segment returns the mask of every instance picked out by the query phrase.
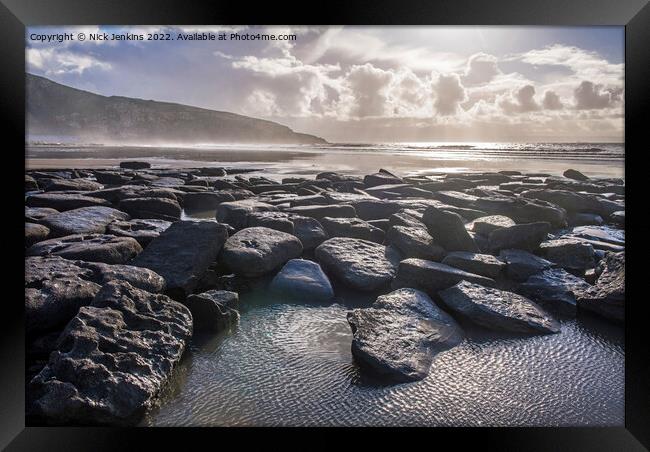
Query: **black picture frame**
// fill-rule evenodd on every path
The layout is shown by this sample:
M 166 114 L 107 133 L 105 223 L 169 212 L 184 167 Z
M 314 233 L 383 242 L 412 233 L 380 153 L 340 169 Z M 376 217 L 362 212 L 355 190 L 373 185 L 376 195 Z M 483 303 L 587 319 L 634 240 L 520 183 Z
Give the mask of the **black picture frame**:
M 8 187 L 20 190 L 24 158 L 18 150 L 24 148 L 25 26 L 34 25 L 131 24 L 270 24 L 465 25 L 622 25 L 626 28 L 625 83 L 626 202 L 634 205 L 628 212 L 627 253 L 629 285 L 639 285 L 645 265 L 633 265 L 637 259 L 643 259 L 643 235 L 634 232 L 635 222 L 641 222 L 642 206 L 635 206 L 645 191 L 635 173 L 643 171 L 643 159 L 649 145 L 640 138 L 647 127 L 650 87 L 650 7 L 647 0 L 547 0 L 538 2 L 518 0 L 479 1 L 463 0 L 431 2 L 406 0 L 394 1 L 302 3 L 291 5 L 285 2 L 208 2 L 161 0 L 0 0 L 0 47 L 2 52 L 0 78 L 4 135 L 4 168 L 2 179 Z M 239 448 L 262 433 L 275 434 L 278 430 L 258 429 L 256 435 L 247 435 L 237 429 L 181 429 L 53 428 L 35 427 L 25 428 L 24 407 L 24 321 L 20 282 L 23 270 L 17 259 L 8 255 L 5 259 L 5 286 L 17 289 L 15 294 L 7 290 L 0 317 L 2 340 L 0 359 L 1 366 L 0 446 L 12 450 L 107 450 L 136 448 L 138 444 L 152 448 L 183 436 L 204 440 L 213 445 L 225 446 L 224 434 L 236 434 Z M 437 447 L 441 439 L 453 441 L 454 448 L 472 443 L 477 447 L 493 447 L 500 450 L 645 450 L 650 447 L 650 368 L 645 337 L 644 296 L 634 300 L 628 295 L 626 332 L 625 428 L 528 428 L 436 429 L 423 435 L 430 447 Z M 22 248 L 23 206 L 20 193 L 6 194 L 3 205 L 9 230 L 3 247 L 6 255 L 10 244 L 17 255 Z M 345 445 L 329 430 L 307 429 L 322 439 L 319 445 Z M 395 438 L 403 446 L 410 433 L 401 431 Z M 374 437 L 380 429 L 370 429 Z

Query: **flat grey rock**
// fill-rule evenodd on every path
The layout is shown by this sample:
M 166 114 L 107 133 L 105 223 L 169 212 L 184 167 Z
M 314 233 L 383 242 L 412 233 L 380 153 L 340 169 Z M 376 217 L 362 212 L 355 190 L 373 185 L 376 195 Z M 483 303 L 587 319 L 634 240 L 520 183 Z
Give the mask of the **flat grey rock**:
M 548 240 L 540 244 L 540 254 L 546 259 L 555 263 L 559 266 L 565 269 L 583 271 L 595 266 L 594 250 L 592 245 L 579 240 L 562 238 L 562 239 Z
M 370 308 L 356 309 L 348 313 L 347 318 L 353 332 L 352 353 L 356 361 L 362 366 L 377 375 L 396 382 L 407 382 L 420 380 L 426 377 L 437 354 L 458 345 L 463 340 L 463 332 L 453 319 L 437 307 L 424 292 L 408 288 L 394 291 L 386 295 L 380 296 Z
M 384 231 L 371 225 L 367 222 L 358 218 L 347 218 L 323 217 L 320 221 L 330 237 L 345 237 L 362 239 L 378 243 L 383 243 L 385 235 Z
M 91 207 L 84 207 L 50 215 L 42 220 L 42 224 L 50 228 L 50 237 L 59 237 L 76 234 L 102 234 L 106 232 L 106 226 L 114 221 L 121 220 L 127 220 L 130 218 L 128 214 L 119 210 L 108 207 L 100 206 L 95 206 Z
M 439 291 L 452 286 L 464 280 L 491 287 L 495 286 L 495 281 L 493 279 L 471 273 L 440 263 L 419 259 L 405 259 L 400 262 L 398 271 L 396 276 L 392 283 L 392 289 L 408 287 L 420 289 L 426 292 L 431 296 L 435 296 Z
M 554 266 L 552 262 L 535 255 L 527 251 L 516 249 L 505 249 L 500 252 L 499 258 L 506 263 L 506 274 L 511 280 L 523 282 L 527 280 L 530 276 L 541 272 Z
M 94 262 L 101 262 L 109 264 L 123 264 L 129 261 L 141 252 L 142 248 L 135 239 L 128 237 L 116 237 L 111 235 L 95 234 L 77 234 L 63 237 L 44 240 L 33 245 L 26 250 L 27 256 L 46 256 L 51 255 L 73 260 L 80 260 Z
M 523 333 L 541 334 L 556 333 L 560 331 L 560 323 L 535 303 L 520 295 L 463 281 L 454 286 L 439 292 L 439 296 L 448 308 L 477 324 L 490 329 Z
M 316 248 L 315 255 L 318 261 L 327 273 L 354 289 L 369 291 L 375 290 L 387 285 L 395 275 L 400 257 L 398 252 L 390 247 L 359 239 L 338 237 L 329 239 Z
M 492 255 L 457 251 L 448 253 L 442 261 L 443 264 L 449 265 L 471 273 L 488 277 L 493 279 L 498 277 L 506 266 L 506 264 Z

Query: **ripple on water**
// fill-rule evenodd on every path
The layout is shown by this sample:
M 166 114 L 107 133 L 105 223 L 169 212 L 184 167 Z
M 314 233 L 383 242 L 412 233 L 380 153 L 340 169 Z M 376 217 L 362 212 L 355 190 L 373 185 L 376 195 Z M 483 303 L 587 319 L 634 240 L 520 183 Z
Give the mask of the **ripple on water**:
M 471 340 L 437 356 L 427 377 L 419 382 L 395 385 L 383 385 L 364 374 L 354 362 L 350 350 L 352 336 L 346 320 L 347 307 L 343 305 L 295 304 L 269 303 L 254 297 L 242 296 L 243 311 L 238 326 L 231 332 L 195 340 L 162 398 L 161 405 L 145 418 L 143 425 L 187 426 L 244 425 L 425 425 L 435 426 L 572 425 L 623 425 L 624 403 L 624 353 L 622 329 L 594 319 L 563 321 L 561 334 L 529 337 L 502 336 L 470 329 Z

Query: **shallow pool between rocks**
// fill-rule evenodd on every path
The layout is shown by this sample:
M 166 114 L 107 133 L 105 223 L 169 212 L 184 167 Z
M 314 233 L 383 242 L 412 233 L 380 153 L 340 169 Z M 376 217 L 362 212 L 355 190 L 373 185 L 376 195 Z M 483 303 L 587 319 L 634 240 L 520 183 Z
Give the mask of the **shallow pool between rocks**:
M 460 345 L 437 356 L 427 377 L 422 381 L 396 385 L 387 385 L 369 378 L 355 363 L 350 350 L 352 335 L 346 319 L 347 309 L 371 305 L 374 297 L 346 293 L 333 304 L 284 302 L 270 298 L 266 291 L 260 289 L 240 294 L 241 316 L 239 324 L 230 332 L 196 337 L 160 399 L 160 405 L 146 416 L 141 425 L 172 426 L 349 426 L 380 425 L 467 426 L 622 426 L 624 421 L 624 329 L 589 316 L 563 321 L 559 335 L 523 336 L 497 334 L 462 324 L 469 337 Z

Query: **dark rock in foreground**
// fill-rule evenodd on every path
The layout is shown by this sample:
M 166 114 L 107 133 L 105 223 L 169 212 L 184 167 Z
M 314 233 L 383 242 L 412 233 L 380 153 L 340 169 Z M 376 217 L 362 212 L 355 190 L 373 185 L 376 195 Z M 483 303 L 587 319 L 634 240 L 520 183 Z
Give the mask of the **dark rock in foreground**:
M 420 289 L 433 296 L 439 291 L 452 286 L 464 280 L 492 287 L 496 284 L 493 279 L 471 273 L 440 263 L 419 259 L 408 259 L 400 261 L 397 275 L 391 284 L 393 289 L 409 287 Z
M 434 207 L 430 207 L 424 211 L 423 220 L 435 241 L 447 251 L 457 251 L 480 252 L 476 244 L 465 228 L 462 218 L 458 214 L 438 209 Z
M 463 332 L 452 318 L 437 307 L 425 293 L 411 288 L 395 290 L 387 295 L 379 296 L 371 308 L 357 309 L 348 313 L 347 317 L 353 333 L 352 354 L 360 364 L 375 373 L 397 382 L 406 382 L 419 380 L 426 377 L 436 355 L 457 345 L 462 341 Z
M 560 323 L 533 302 L 522 296 L 512 293 L 482 286 L 465 281 L 462 281 L 456 285 L 440 292 L 439 296 L 448 308 L 460 314 L 477 324 L 490 329 L 524 333 L 543 334 L 560 332 Z
M 126 221 L 115 221 L 109 224 L 106 228 L 106 233 L 118 236 L 135 238 L 142 247 L 146 247 L 149 243 L 169 227 L 172 223 L 168 221 L 155 219 L 134 219 Z
M 476 219 L 472 222 L 470 227 L 472 231 L 479 234 L 488 235 L 495 230 L 500 229 L 506 227 L 514 226 L 515 222 L 511 219 L 505 216 L 501 215 L 493 215 L 489 216 L 481 217 Z
M 285 298 L 306 301 L 326 301 L 334 298 L 334 292 L 328 277 L 317 263 L 308 260 L 300 259 L 292 259 L 286 263 L 279 273 L 273 279 L 269 287 L 271 291 Z
M 249 277 L 256 277 L 274 271 L 289 260 L 300 256 L 303 249 L 300 240 L 291 234 L 263 227 L 253 227 L 240 230 L 226 241 L 220 259 L 230 270 L 237 274 Z
M 101 262 L 109 264 L 123 264 L 130 260 L 141 252 L 142 248 L 135 239 L 128 237 L 116 237 L 111 235 L 93 234 L 77 234 L 59 238 L 49 239 L 35 244 L 26 250 L 27 256 L 43 256 L 52 255 L 74 260 L 76 259 L 93 262 Z
M 30 383 L 28 392 L 30 397 L 29 414 L 53 424 L 69 423 L 74 424 L 127 425 L 136 423 L 153 402 L 178 362 L 192 333 L 192 317 L 187 308 L 163 295 L 150 293 L 134 288 L 126 282 L 110 282 L 103 287 L 90 306 L 82 307 L 66 327 L 58 340 L 57 349 L 52 353 L 46 366 Z
M 498 229 L 489 234 L 488 241 L 488 245 L 491 252 L 496 253 L 504 249 L 519 249 L 529 251 L 535 251 L 545 239 L 550 231 L 550 224 L 545 222 L 521 224 L 505 228 Z
M 216 332 L 227 329 L 239 320 L 239 298 L 236 292 L 221 290 L 212 290 L 199 294 L 189 295 L 183 303 L 190 311 L 192 315 L 194 332 L 208 331 L 212 332 Z
M 335 277 L 353 289 L 368 291 L 375 290 L 387 285 L 395 275 L 400 257 L 398 252 L 392 248 L 364 240 L 340 237 L 329 239 L 316 248 L 315 253 L 317 259 L 327 273 Z
M 213 221 L 180 221 L 174 223 L 150 243 L 145 250 L 130 264 L 135 266 L 149 268 L 163 277 L 167 285 L 167 293 L 174 298 L 181 300 L 193 292 L 202 276 L 211 264 L 216 261 L 218 255 L 227 237 L 227 232 L 224 226 Z
M 609 251 L 599 265 L 601 272 L 594 286 L 580 295 L 577 300 L 579 308 L 590 311 L 609 319 L 621 322 L 625 321 L 625 252 L 613 253 Z
M 577 308 L 576 300 L 576 296 L 580 296 L 583 292 L 592 287 L 586 281 L 569 273 L 562 269 L 558 268 L 544 270 L 543 272 L 530 276 L 526 282 L 519 285 L 517 291 L 523 295 L 531 299 L 550 311 L 559 313 L 565 315 L 575 316 Z

